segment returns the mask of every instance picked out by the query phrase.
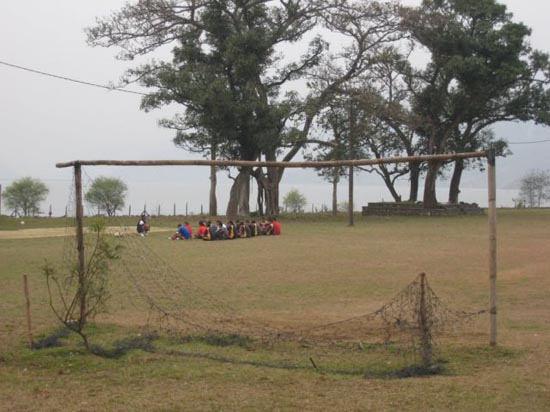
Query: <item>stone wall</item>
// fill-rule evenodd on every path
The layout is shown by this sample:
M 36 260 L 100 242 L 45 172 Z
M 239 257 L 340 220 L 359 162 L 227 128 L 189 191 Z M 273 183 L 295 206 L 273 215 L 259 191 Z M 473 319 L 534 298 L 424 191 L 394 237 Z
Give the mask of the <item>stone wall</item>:
M 448 216 L 471 215 L 483 215 L 485 211 L 475 203 L 472 204 L 462 203 L 450 205 L 440 205 L 439 207 L 430 209 L 424 209 L 422 202 L 414 203 L 409 203 L 405 202 L 399 203 L 394 203 L 378 202 L 376 203 L 368 203 L 368 206 L 363 206 L 362 211 L 362 215 L 387 216 Z

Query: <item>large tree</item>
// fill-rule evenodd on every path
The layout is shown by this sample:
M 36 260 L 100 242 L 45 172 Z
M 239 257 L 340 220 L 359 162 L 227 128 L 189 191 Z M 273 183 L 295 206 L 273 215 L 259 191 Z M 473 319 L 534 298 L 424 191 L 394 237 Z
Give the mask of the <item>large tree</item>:
M 43 183 L 36 179 L 29 177 L 25 177 L 15 181 L 11 185 L 7 187 L 4 194 L 6 205 L 13 210 L 15 214 L 22 214 L 25 216 L 32 216 L 39 213 L 39 207 L 41 202 L 44 201 L 49 191 L 48 187 Z
M 284 205 L 286 210 L 292 213 L 302 213 L 307 203 L 307 200 L 305 196 L 300 193 L 297 189 L 293 189 L 287 193 L 283 200 Z
M 511 14 L 506 11 L 506 7 L 494 0 L 424 0 L 419 8 L 403 8 L 403 27 L 415 42 L 423 47 L 429 54 L 429 63 L 423 68 L 408 67 L 407 78 L 413 98 L 412 109 L 421 121 L 417 130 L 426 140 L 426 150 L 428 154 L 440 154 L 450 150 L 453 140 L 472 141 L 495 122 L 516 120 L 542 122 L 549 121 L 543 110 L 548 107 L 549 95 L 546 89 L 550 77 L 548 56 L 531 49 L 527 41 L 530 31 L 525 25 L 513 22 Z M 436 191 L 436 181 L 443 162 L 429 162 L 424 189 L 424 203 L 427 208 L 437 206 Z M 475 149 L 482 147 L 477 144 L 471 147 Z
M 512 153 L 508 148 L 508 144 L 503 139 L 497 139 L 492 129 L 482 128 L 476 127 L 477 122 L 465 124 L 467 125 L 461 130 L 457 128 L 449 144 L 450 151 L 455 153 L 495 150 L 495 155 L 504 157 Z M 448 166 L 452 165 L 453 168 L 450 181 L 449 190 L 448 203 L 455 204 L 459 203 L 460 185 L 463 172 L 468 168 L 477 168 L 484 171 L 485 163 L 482 159 L 459 159 L 450 163 Z
M 315 147 L 311 153 L 305 153 L 306 160 L 311 161 L 345 160 L 349 158 L 348 151 L 349 146 L 345 144 L 349 133 L 349 119 L 343 113 L 343 108 L 342 99 L 335 95 L 329 106 L 319 117 L 319 124 L 322 129 L 324 139 L 317 141 L 309 140 L 310 143 L 314 143 Z M 337 216 L 338 210 L 338 183 L 347 176 L 347 168 L 343 167 L 329 167 L 316 169 L 318 175 L 322 177 L 332 185 L 332 214 Z
M 539 207 L 547 201 L 550 200 L 550 171 L 533 170 L 521 178 L 520 193 L 520 197 L 521 199 L 527 207 Z
M 117 178 L 101 177 L 97 177 L 92 184 L 90 188 L 85 195 L 85 200 L 90 204 L 100 209 L 104 209 L 108 216 L 114 216 L 117 210 L 121 210 L 124 205 L 127 189 L 127 185 L 121 180 Z
M 165 44 L 174 44 L 172 62 L 153 62 L 133 69 L 127 74 L 130 80 L 139 80 L 144 86 L 156 88 L 154 92 L 143 99 L 142 107 L 147 110 L 175 102 L 185 106 L 185 112 L 173 119 L 172 126 L 179 130 L 176 139 L 178 144 L 197 149 L 205 146 L 216 147 L 218 157 L 243 160 L 257 160 L 264 150 L 277 145 L 289 116 L 295 109 L 294 93 L 282 94 L 281 86 L 302 76 L 307 69 L 315 65 L 326 45 L 318 38 L 314 38 L 303 57 L 286 63 L 275 48 L 297 42 L 314 27 L 323 2 L 311 1 L 185 1 L 140 0 L 134 4 L 129 3 L 120 12 L 98 22 L 97 26 L 89 30 L 89 42 L 96 45 L 119 46 L 124 50 L 124 57 L 130 58 L 147 53 Z M 249 187 L 251 168 L 242 168 L 235 179 L 227 214 L 248 213 Z
M 307 74 L 309 92 L 298 106 L 298 110 L 291 114 L 292 125 L 286 129 L 286 133 L 279 134 L 279 140 L 264 151 L 265 160 L 276 160 L 278 152 L 282 152 L 282 161 L 288 162 L 310 142 L 317 143 L 318 139 L 310 138 L 310 133 L 320 113 L 331 104 L 333 97 L 337 96 L 370 67 L 389 45 L 399 39 L 397 5 L 391 1 L 382 3 L 371 1 L 362 2 L 341 0 L 326 1 L 327 6 L 319 16 L 324 28 L 339 38 L 335 42 L 337 51 L 326 54 L 323 58 L 320 65 Z M 278 212 L 278 187 L 284 172 L 283 168 L 267 168 L 265 174 L 260 168 L 255 174 L 266 194 L 269 213 Z M 280 150 L 286 147 L 286 151 Z
M 416 132 L 420 121 L 411 108 L 412 95 L 403 68 L 408 66 L 408 60 L 412 51 L 411 43 L 402 46 L 401 52 L 397 47 L 388 49 L 384 56 L 372 66 L 368 73 L 370 84 L 361 91 L 361 100 L 366 116 L 363 122 L 368 128 L 370 123 L 377 125 L 377 133 L 369 134 L 364 134 L 364 144 L 371 149 L 375 157 L 402 156 L 407 156 L 411 157 L 425 154 L 425 139 Z M 395 200 L 402 199 L 395 187 L 396 180 L 407 173 L 409 177 L 409 202 L 416 202 L 418 198 L 419 179 L 426 166 L 419 162 L 411 162 L 407 164 L 399 164 L 392 166 L 383 165 L 373 168 L 382 178 Z
M 156 90 L 143 99 L 142 106 L 147 110 L 175 102 L 185 107 L 185 112 L 172 121 L 171 126 L 178 129 L 177 143 L 195 147 L 214 144 L 219 157 L 243 160 L 275 160 L 282 155 L 284 161 L 290 161 L 305 145 L 315 117 L 324 106 L 334 89 L 365 70 L 382 45 L 392 41 L 397 24 L 395 8 L 392 4 L 364 3 L 342 0 L 275 1 L 185 0 L 140 0 L 135 3 L 129 3 L 120 11 L 105 19 L 99 20 L 96 26 L 88 31 L 90 44 L 122 47 L 122 58 L 132 58 L 146 54 L 166 44 L 174 45 L 172 62 L 153 62 L 137 67 L 128 73 L 129 81 L 137 81 Z M 241 168 L 233 185 L 227 212 L 229 216 L 248 212 L 249 178 L 253 172 L 264 195 L 268 213 L 277 213 L 279 201 L 278 187 L 284 171 L 278 168 L 258 169 Z M 306 98 L 291 90 L 293 82 L 310 75 L 324 57 L 335 69 L 326 89 L 308 94 Z M 284 58 L 282 51 L 295 45 L 321 23 L 326 29 L 337 32 L 346 45 L 328 56 L 326 42 L 311 33 L 309 44 L 298 59 Z M 344 56 L 348 57 L 346 66 L 336 64 Z

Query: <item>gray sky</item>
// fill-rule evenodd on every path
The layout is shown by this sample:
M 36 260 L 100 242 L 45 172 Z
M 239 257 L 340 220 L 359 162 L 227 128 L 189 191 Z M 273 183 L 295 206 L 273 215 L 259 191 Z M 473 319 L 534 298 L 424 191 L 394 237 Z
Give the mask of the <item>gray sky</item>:
M 80 159 L 165 159 L 190 158 L 188 154 L 172 145 L 172 133 L 157 126 L 158 119 L 171 116 L 177 108 L 172 107 L 148 113 L 139 110 L 140 96 L 101 89 L 67 82 L 0 65 L 0 183 L 5 187 L 15 179 L 25 176 L 40 178 L 56 191 L 66 188 L 71 177 L 71 170 L 54 168 L 56 162 Z M 86 45 L 83 28 L 94 24 L 95 17 L 106 15 L 122 6 L 125 0 L 54 0 L 0 1 L 0 61 L 99 84 L 116 81 L 125 69 L 137 63 L 116 61 L 116 49 L 92 48 Z M 151 194 L 156 183 L 165 185 L 163 191 L 170 191 L 169 182 L 179 182 L 173 187 L 180 199 L 202 198 L 193 202 L 198 205 L 207 199 L 207 168 L 150 169 L 87 168 L 89 176 L 106 175 L 123 177 L 134 191 L 146 187 Z M 500 189 L 516 188 L 519 177 L 531 169 L 550 169 L 550 143 L 511 146 L 514 155 L 498 163 L 498 182 Z M 506 4 L 517 20 L 523 22 L 533 29 L 531 40 L 532 46 L 546 51 L 550 50 L 548 17 L 550 13 L 550 0 L 505 0 Z M 283 190 L 297 185 L 310 193 L 313 203 L 330 202 L 330 188 L 325 190 L 313 172 L 297 171 L 285 175 Z M 496 127 L 497 135 L 514 142 L 523 142 L 550 139 L 550 130 L 532 125 L 513 124 Z M 484 187 L 485 176 L 471 172 L 465 179 L 464 187 Z M 361 177 L 358 182 L 381 185 L 374 177 Z M 132 201 L 155 203 L 134 193 Z M 222 203 L 225 180 L 224 175 L 220 175 Z M 50 202 L 58 203 L 59 194 L 52 193 Z M 388 195 L 379 190 L 377 196 L 389 199 Z M 418 4 L 420 1 L 408 0 L 404 4 Z M 181 193 L 192 188 L 193 193 Z M 313 194 L 320 189 L 323 194 Z

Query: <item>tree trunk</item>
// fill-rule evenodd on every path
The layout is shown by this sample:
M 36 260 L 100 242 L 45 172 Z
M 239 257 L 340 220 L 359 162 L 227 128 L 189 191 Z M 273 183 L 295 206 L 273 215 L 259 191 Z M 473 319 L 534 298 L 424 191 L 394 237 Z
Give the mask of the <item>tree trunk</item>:
M 396 203 L 400 203 L 402 199 L 401 198 L 401 197 L 395 188 L 394 182 L 392 181 L 391 176 L 387 169 L 384 165 L 380 165 L 379 169 L 380 171 L 378 174 L 382 177 L 384 182 L 390 193 Z
M 337 190 L 339 181 L 339 177 L 334 177 L 333 181 L 332 182 L 332 212 L 333 216 L 336 216 L 338 211 L 338 203 Z
M 264 216 L 264 192 L 263 187 L 260 181 L 256 178 L 257 182 L 257 209 L 259 216 Z
M 386 184 L 394 200 L 394 202 L 399 203 L 402 201 L 401 195 L 397 192 L 394 185 L 391 181 L 388 177 Z
M 276 167 L 267 167 L 267 181 L 264 185 L 264 188 L 266 196 L 266 213 L 270 215 L 275 216 L 279 214 L 279 185 L 282 178 L 282 173 L 284 169 Z M 276 161 L 277 157 L 275 151 L 272 153 L 266 153 L 266 161 Z
M 441 166 L 441 161 L 429 161 L 428 168 L 425 181 L 424 194 L 423 202 L 424 204 L 424 208 L 427 209 L 436 208 L 438 204 L 436 194 L 436 183 L 438 175 L 438 172 Z
M 410 175 L 410 187 L 409 202 L 416 202 L 418 199 L 419 182 L 420 174 L 420 164 L 416 163 L 409 163 Z
M 461 159 L 456 160 L 452 177 L 450 184 L 449 193 L 449 204 L 456 204 L 459 202 L 460 184 L 461 178 L 464 168 L 464 161 L 465 160 Z
M 274 182 L 272 182 L 269 192 L 269 202 L 266 206 L 266 210 L 269 215 L 276 216 L 278 215 L 280 210 L 279 205 L 279 183 L 278 179 Z
M 217 182 L 216 167 L 211 165 L 210 170 L 210 185 L 209 208 L 209 216 L 218 216 L 217 209 L 217 201 L 216 192 Z M 216 160 L 216 149 L 215 145 L 211 145 L 211 160 Z
M 278 168 L 268 168 L 267 174 L 264 174 L 263 168 L 254 169 L 253 176 L 256 178 L 258 186 L 258 199 L 262 198 L 265 209 L 265 215 L 277 215 L 279 212 L 279 180 Z
M 227 215 L 228 219 L 234 219 L 238 216 L 245 216 L 250 214 L 249 206 L 250 182 L 251 168 L 241 168 L 230 190 L 230 198 L 228 203 L 226 215 Z

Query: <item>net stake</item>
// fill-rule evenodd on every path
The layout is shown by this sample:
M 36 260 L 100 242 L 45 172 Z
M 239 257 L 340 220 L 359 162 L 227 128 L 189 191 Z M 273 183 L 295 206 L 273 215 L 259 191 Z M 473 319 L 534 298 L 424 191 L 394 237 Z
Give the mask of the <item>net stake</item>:
M 30 301 L 30 297 L 28 283 L 28 278 L 27 274 L 23 274 L 24 287 L 24 291 L 26 302 L 26 308 L 27 328 L 29 344 L 30 348 L 34 347 L 33 346 L 32 325 L 31 318 Z

